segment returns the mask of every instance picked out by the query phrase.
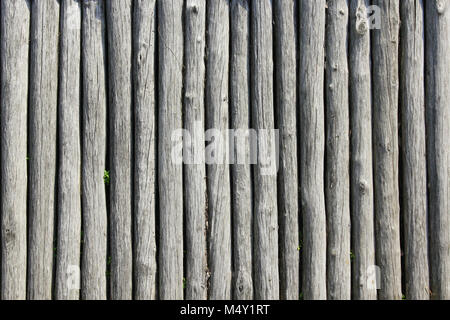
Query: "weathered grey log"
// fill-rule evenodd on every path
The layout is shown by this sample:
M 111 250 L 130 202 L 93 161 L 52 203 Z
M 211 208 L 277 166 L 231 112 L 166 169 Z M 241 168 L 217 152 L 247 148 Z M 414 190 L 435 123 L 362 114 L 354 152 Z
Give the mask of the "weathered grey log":
M 399 12 L 399 0 L 376 0 L 372 2 L 380 8 L 380 29 L 372 31 L 373 92 L 373 143 L 375 206 L 376 246 L 376 260 L 381 272 L 379 298 L 385 300 L 402 299 L 401 284 L 401 259 L 400 236 L 399 190 L 398 171 L 399 162 L 398 141 L 398 104 L 399 80 L 398 69 L 399 27 L 400 23 Z
M 300 292 L 299 255 L 299 218 L 298 195 L 297 123 L 296 66 L 296 37 L 295 0 L 277 0 L 273 2 L 275 57 L 275 93 L 276 101 L 275 108 L 277 112 L 277 127 L 280 131 L 280 162 L 278 180 L 278 185 L 280 240 L 280 299 L 298 300 Z
M 253 128 L 258 130 L 257 153 L 257 163 L 254 167 L 254 199 L 255 203 L 254 210 L 254 278 L 255 298 L 265 300 L 275 300 L 279 298 L 278 236 L 277 182 L 277 170 L 270 170 L 268 166 L 277 164 L 268 162 L 267 160 L 275 161 L 272 153 L 275 149 L 275 133 L 271 132 L 267 135 L 261 135 L 262 130 L 271 130 L 275 129 L 273 87 L 273 70 L 272 1 L 268 0 L 252 1 L 252 10 L 251 29 L 253 42 L 251 58 L 251 69 L 252 81 L 251 85 L 252 105 L 252 118 Z
M 252 257 L 252 186 L 250 162 L 250 154 L 248 144 L 241 144 L 239 139 L 230 141 L 235 157 L 235 163 L 231 166 L 232 188 L 233 236 L 233 255 L 234 259 L 233 264 L 234 268 L 233 277 L 233 298 L 239 300 L 253 299 Z M 231 5 L 231 46 L 230 69 L 230 92 L 231 126 L 237 132 L 244 132 L 249 129 L 250 121 L 250 60 L 249 18 L 249 0 L 232 0 Z M 244 158 L 246 161 L 237 161 Z
M 450 183 L 450 140 L 448 135 L 450 131 L 450 33 L 450 1 L 437 0 L 435 1 L 426 1 L 426 69 L 426 108 L 428 165 L 430 244 L 430 259 L 431 289 L 433 299 L 450 299 Z
M 107 214 L 105 184 L 103 178 L 106 165 L 106 111 L 107 107 L 106 90 L 106 24 L 103 0 L 82 1 L 82 48 L 81 52 L 82 62 L 82 153 L 82 196 L 83 228 L 81 288 L 82 300 L 104 300 L 107 296 L 106 275 L 107 253 Z
M 182 30 L 183 22 L 182 12 L 183 8 L 183 0 L 176 0 L 172 1 L 158 1 L 158 16 L 159 80 L 158 92 L 159 96 L 158 141 L 158 166 L 160 221 L 159 261 L 159 297 L 166 300 L 183 299 L 183 177 L 182 164 L 175 161 L 172 156 L 172 136 L 174 131 L 182 127 L 182 76 L 183 54 L 183 34 Z
M 347 59 L 348 21 L 348 0 L 333 0 L 327 2 L 328 7 L 326 21 L 326 147 L 326 163 L 325 186 L 327 221 L 327 296 L 329 300 L 349 300 L 351 296 L 351 286 L 350 241 L 351 237 L 350 216 L 350 194 L 349 161 L 350 154 L 349 115 L 349 95 L 348 88 L 349 76 Z
M 370 4 L 370 0 L 351 0 L 349 12 L 349 75 L 351 143 L 351 190 L 352 232 L 353 252 L 354 256 L 352 278 L 352 298 L 359 300 L 373 300 L 377 298 L 376 283 L 369 283 L 371 274 L 370 270 L 375 264 L 374 210 L 373 195 L 372 143 L 372 107 L 370 53 L 370 42 L 369 23 L 367 17 L 367 9 Z
M 206 13 L 206 2 L 202 0 L 187 0 L 184 15 L 185 19 L 184 40 L 184 126 L 189 136 L 184 138 L 184 151 L 189 158 L 185 160 L 184 173 L 185 224 L 186 254 L 185 297 L 189 300 L 207 300 L 207 264 L 206 231 L 207 208 L 206 187 L 205 144 L 205 135 L 204 131 L 205 123 L 204 97 L 205 71 L 204 55 L 205 51 Z
M 134 179 L 134 262 L 134 298 L 148 300 L 156 298 L 157 274 L 155 220 L 156 213 L 155 206 L 156 182 L 156 97 L 155 89 L 156 75 L 155 59 L 156 55 L 156 0 L 137 0 L 134 4 L 134 32 L 133 36 L 134 50 L 134 79 L 135 133 L 134 148 L 135 156 Z
M 350 251 L 350 233 L 349 178 L 349 118 L 347 47 L 348 5 L 346 0 L 328 1 L 326 36 L 326 128 L 327 135 L 326 140 L 326 170 L 325 185 L 327 216 L 327 280 L 328 298 L 334 300 L 350 299 L 351 278 Z
M 325 129 L 324 108 L 324 63 L 325 31 L 325 14 L 326 0 L 315 1 L 305 0 L 300 0 L 299 12 L 300 28 L 299 32 L 300 38 L 300 69 L 299 73 L 300 99 L 300 173 L 301 205 L 303 220 L 303 234 L 304 238 L 303 245 L 303 292 L 305 300 L 316 299 L 326 299 L 326 222 L 324 184 Z
M 410 300 L 429 299 L 429 278 L 428 255 L 427 226 L 427 191 L 425 118 L 424 49 L 425 44 L 424 33 L 424 8 L 422 0 L 406 0 L 401 2 L 401 72 L 400 82 L 401 86 L 401 103 L 402 155 L 403 205 L 402 212 L 404 227 L 406 299 Z
M 29 224 L 28 253 L 28 280 L 27 287 L 29 299 L 43 300 L 52 299 L 52 278 L 54 247 L 53 235 L 54 231 L 54 212 L 56 165 L 57 107 L 58 63 L 59 1 L 55 0 L 32 1 L 31 5 L 30 56 L 30 68 L 29 133 L 29 199 L 28 220 Z
M 27 126 L 28 70 L 30 11 L 28 0 L 7 0 L 1 2 L 0 51 L 0 135 L 1 139 L 0 150 L 0 181 L 1 240 L 1 300 L 24 300 L 26 296 L 27 237 Z
M 55 298 L 61 300 L 78 300 L 80 291 L 80 251 L 81 229 L 81 184 L 80 123 L 80 49 L 81 9 L 80 2 L 76 0 L 62 0 L 61 5 L 59 79 L 58 124 L 59 163 L 57 180 L 58 184 L 57 229 L 57 243 L 55 279 Z
M 208 226 L 208 232 L 209 250 L 208 263 L 211 274 L 209 281 L 209 298 L 213 300 L 220 299 L 231 299 L 231 293 L 231 191 L 229 167 L 227 161 L 228 141 L 224 135 L 229 125 L 228 87 L 229 83 L 229 33 L 230 5 L 228 0 L 210 0 L 207 5 L 207 43 L 206 56 L 207 60 L 206 69 L 206 108 L 207 128 L 217 130 L 222 134 L 222 139 L 217 143 L 222 149 L 216 155 L 216 163 L 207 165 L 207 178 L 208 212 L 209 217 Z
M 109 70 L 108 82 L 109 94 L 109 132 L 111 156 L 110 161 L 110 246 L 111 254 L 111 298 L 122 300 L 132 298 L 132 196 L 133 187 L 132 176 L 133 169 L 132 142 L 132 85 L 131 74 L 132 52 L 132 0 L 107 0 L 106 5 L 107 28 L 108 38 L 108 62 Z

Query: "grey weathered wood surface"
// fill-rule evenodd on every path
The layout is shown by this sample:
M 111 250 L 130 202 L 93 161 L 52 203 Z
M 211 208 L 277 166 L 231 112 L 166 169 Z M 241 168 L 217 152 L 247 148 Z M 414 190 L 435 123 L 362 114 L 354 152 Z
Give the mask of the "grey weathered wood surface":
M 107 0 L 106 5 L 108 44 L 108 62 L 109 116 L 110 160 L 110 235 L 111 269 L 110 279 L 112 299 L 132 299 L 132 195 L 133 189 L 132 174 L 133 170 L 132 121 L 132 84 L 131 75 L 132 53 L 132 0 Z
M 173 131 L 182 127 L 182 76 L 183 54 L 183 19 L 182 15 L 183 7 L 183 0 L 161 1 L 157 2 L 158 10 L 158 28 L 159 52 L 158 95 L 159 102 L 158 131 L 158 149 L 159 213 L 160 229 L 165 231 L 160 233 L 159 246 L 159 298 L 164 299 L 183 299 L 183 174 L 182 165 L 173 161 L 172 154 L 172 135 Z
M 53 235 L 54 231 L 56 158 L 57 118 L 58 54 L 59 14 L 60 10 L 59 1 L 55 0 L 32 1 L 31 6 L 30 50 L 29 64 L 30 68 L 29 91 L 29 146 L 29 198 L 28 219 L 29 225 L 28 246 L 28 264 L 27 295 L 29 299 L 36 300 L 52 299 L 52 282 L 53 258 L 55 245 Z
M 448 134 L 450 127 L 450 53 L 450 1 L 436 0 L 438 1 L 426 1 L 426 69 L 426 116 L 428 143 L 427 141 L 429 200 L 429 223 L 431 290 L 433 299 L 450 299 L 450 183 L 450 142 Z
M 296 40 L 296 5 L 294 0 L 277 0 L 273 2 L 275 58 L 275 109 L 277 113 L 277 122 L 276 126 L 280 131 L 279 171 L 278 180 L 279 237 L 280 263 L 279 269 L 280 277 L 280 299 L 298 300 L 300 292 L 299 251 L 299 226 L 298 183 L 297 134 L 297 99 Z
M 351 208 L 352 246 L 354 255 L 352 277 L 352 298 L 359 300 L 373 300 L 377 298 L 376 286 L 368 287 L 369 268 L 375 265 L 375 252 L 374 219 L 372 154 L 372 102 L 371 85 L 370 42 L 369 23 L 367 17 L 367 9 L 370 4 L 370 0 L 351 0 L 349 10 L 349 75 L 350 109 L 351 151 L 350 167 L 351 171 Z
M 251 2 L 252 12 L 251 31 L 253 35 L 251 58 L 251 83 L 252 119 L 253 128 L 258 130 L 257 153 L 257 163 L 254 167 L 254 268 L 254 278 L 255 298 L 261 300 L 273 300 L 279 298 L 278 235 L 277 183 L 276 168 L 272 168 L 277 163 L 268 163 L 267 159 L 275 161 L 272 153 L 275 149 L 275 133 L 261 135 L 261 130 L 271 130 L 275 128 L 273 86 L 273 62 L 272 1 L 268 0 Z
M 107 112 L 106 73 L 107 68 L 106 53 L 106 23 L 104 2 L 100 0 L 82 2 L 82 24 L 81 35 L 82 39 L 81 56 L 82 64 L 81 68 L 82 86 L 82 112 L 81 122 L 82 142 L 81 153 L 82 165 L 81 182 L 82 204 L 82 228 L 81 283 L 81 298 L 85 300 L 103 300 L 107 298 L 106 270 L 107 258 L 107 210 L 105 184 L 103 179 L 106 163 L 107 128 L 106 123 Z
M 155 223 L 156 211 L 156 100 L 156 36 L 156 0 L 139 0 L 134 2 L 133 58 L 134 68 L 134 156 L 135 161 L 134 168 L 134 255 L 133 259 L 134 267 L 134 298 L 141 300 L 155 299 L 157 286 L 156 227 Z
M 349 94 L 348 87 L 349 75 L 347 59 L 348 29 L 348 0 L 334 0 L 327 2 L 326 49 L 326 161 L 325 187 L 327 222 L 327 297 L 331 300 L 349 300 L 351 296 L 351 277 L 350 248 L 351 233 L 350 218 L 350 189 L 349 166 L 350 146 L 349 123 Z
M 0 51 L 0 135 L 1 139 L 0 148 L 0 180 L 1 241 L 1 300 L 24 300 L 26 296 L 27 237 L 27 124 L 28 70 L 30 14 L 29 0 L 7 0 L 1 2 Z
M 327 295 L 326 288 L 326 223 L 324 185 L 325 128 L 324 109 L 324 58 L 325 36 L 325 14 L 326 0 L 313 1 L 300 0 L 299 11 L 300 28 L 299 35 L 300 64 L 299 68 L 300 120 L 300 174 L 301 208 L 303 223 L 303 287 L 303 294 L 305 299 L 326 299 Z
M 185 247 L 186 266 L 185 283 L 185 297 L 189 300 L 207 300 L 207 254 L 206 243 L 207 200 L 206 181 L 205 150 L 205 111 L 204 107 L 205 69 L 204 55 L 205 49 L 206 15 L 206 2 L 201 0 L 187 0 L 185 5 L 184 70 L 184 127 L 190 136 L 184 138 L 184 150 L 191 159 L 187 159 L 184 167 L 185 233 L 186 242 Z
M 252 255 L 252 220 L 253 211 L 252 198 L 252 178 L 250 164 L 239 159 L 250 159 L 250 152 L 245 143 L 249 143 L 245 133 L 244 136 L 247 141 L 243 142 L 237 138 L 230 141 L 232 149 L 235 155 L 235 164 L 231 166 L 232 184 L 233 235 L 233 265 L 234 269 L 233 286 L 233 298 L 240 300 L 249 300 L 253 298 Z M 243 133 L 249 129 L 250 123 L 250 38 L 249 34 L 250 8 L 248 0 L 232 0 L 231 5 L 231 46 L 230 69 L 230 90 L 231 128 L 235 129 L 237 135 L 240 129 Z
M 450 0 L 319 0 L 210 0 L 121 0 L 0 0 L 0 202 L 1 244 L 0 299 L 280 299 L 401 299 L 450 299 L 450 144 L 448 136 L 450 121 Z
M 403 205 L 402 210 L 404 235 L 405 273 L 406 298 L 414 300 L 423 299 L 429 299 L 429 277 L 427 227 L 427 187 L 426 154 L 425 115 L 424 51 L 425 47 L 424 30 L 424 5 L 422 0 L 407 0 L 401 2 L 401 52 L 400 56 L 401 110 L 402 161 Z
M 400 0 L 374 0 L 373 4 L 379 6 L 381 23 L 380 29 L 372 31 L 373 95 L 373 140 L 375 216 L 376 244 L 376 261 L 381 270 L 379 299 L 402 299 L 401 282 L 400 215 L 399 200 L 399 179 L 398 113 L 399 81 L 398 66 L 399 30 L 400 23 L 399 10 Z
M 79 300 L 80 277 L 81 206 L 81 174 L 80 109 L 80 72 L 81 8 L 80 2 L 75 0 L 65 0 L 60 2 L 61 6 L 59 76 L 58 125 L 58 170 L 56 180 L 58 184 L 57 213 L 56 218 L 57 226 L 55 285 L 55 298 L 62 300 Z
M 207 3 L 206 68 L 206 128 L 219 130 L 223 137 L 214 145 L 219 146 L 215 155 L 216 163 L 207 165 L 208 223 L 208 263 L 210 275 L 209 282 L 209 299 L 231 299 L 231 280 L 232 276 L 231 253 L 231 191 L 229 167 L 227 163 L 228 149 L 228 139 L 224 136 L 224 132 L 229 126 L 229 40 L 230 4 L 228 0 L 212 0 Z M 208 149 L 205 156 L 208 157 Z

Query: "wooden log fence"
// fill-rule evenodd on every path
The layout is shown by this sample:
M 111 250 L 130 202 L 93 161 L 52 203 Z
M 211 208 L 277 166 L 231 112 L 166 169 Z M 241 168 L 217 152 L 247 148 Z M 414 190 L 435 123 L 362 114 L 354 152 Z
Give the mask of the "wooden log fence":
M 218 300 L 326 300 L 354 300 L 450 299 L 450 0 L 0 0 L 0 298 L 4 300 L 131 300 Z

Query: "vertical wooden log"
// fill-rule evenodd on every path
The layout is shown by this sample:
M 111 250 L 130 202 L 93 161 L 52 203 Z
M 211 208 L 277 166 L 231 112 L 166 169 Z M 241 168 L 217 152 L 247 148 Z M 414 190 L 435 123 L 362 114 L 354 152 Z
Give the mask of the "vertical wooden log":
M 404 206 L 402 211 L 404 226 L 406 298 L 413 300 L 429 299 L 428 243 L 427 238 L 427 195 L 425 118 L 424 59 L 424 9 L 422 0 L 407 0 L 401 2 L 401 80 L 401 114 L 403 171 L 402 169 L 403 189 L 402 195 Z
M 155 77 L 156 37 L 157 33 L 156 26 L 156 0 L 136 0 L 134 6 L 134 32 L 133 36 L 134 48 L 134 71 L 135 137 L 134 200 L 134 253 L 134 293 L 136 299 L 150 300 L 156 298 L 156 279 L 157 265 L 156 260 L 155 209 L 156 169 L 156 106 Z
M 351 205 L 353 249 L 352 298 L 358 300 L 373 300 L 377 298 L 376 285 L 368 286 L 370 268 L 375 265 L 374 209 L 373 198 L 372 140 L 372 107 L 370 53 L 370 40 L 369 25 L 367 17 L 367 9 L 370 4 L 370 0 L 350 0 L 349 55 L 349 81 L 350 103 L 351 157 Z
M 426 1 L 426 45 L 427 49 L 426 56 L 426 99 L 427 143 L 428 165 L 430 244 L 430 266 L 432 299 L 450 299 L 450 178 L 450 141 L 448 137 L 450 130 L 450 43 L 450 1 L 437 0 L 435 1 Z
M 82 61 L 82 150 L 82 201 L 83 221 L 82 272 L 81 276 L 82 282 L 82 300 L 106 300 L 107 229 L 107 212 L 105 187 L 103 178 L 106 164 L 106 110 L 107 106 L 106 95 L 106 30 L 104 4 L 104 0 L 82 1 L 82 49 L 81 53 Z
M 398 162 L 399 158 L 398 147 L 398 101 L 399 81 L 398 74 L 399 21 L 399 0 L 376 0 L 372 3 L 380 8 L 381 26 L 379 30 L 373 30 L 372 35 L 373 90 L 373 134 L 374 172 L 376 243 L 376 260 L 381 272 L 379 298 L 390 300 L 402 298 L 401 285 L 400 215 L 399 208 Z
M 55 298 L 62 300 L 79 300 L 80 253 L 81 227 L 81 185 L 80 122 L 80 47 L 81 11 L 80 2 L 76 0 L 65 0 L 61 2 L 60 47 L 58 122 L 59 158 L 57 222 L 58 222 L 56 271 L 55 280 Z
M 268 172 L 265 167 L 268 155 L 275 147 L 273 139 L 274 134 L 261 135 L 262 130 L 271 130 L 275 129 L 274 117 L 273 76 L 272 11 L 272 1 L 268 0 L 252 1 L 252 14 L 251 29 L 253 42 L 252 63 L 252 120 L 254 129 L 258 130 L 257 153 L 257 163 L 254 168 L 254 215 L 255 223 L 254 227 L 255 285 L 255 299 L 275 300 L 279 298 L 278 238 L 277 181 L 276 170 Z
M 1 14 L 0 79 L 0 134 L 1 138 L 0 183 L 1 189 L 0 198 L 2 251 L 1 256 L 1 300 L 24 300 L 26 296 L 27 237 L 27 114 L 28 80 L 28 66 L 30 15 L 29 0 L 7 0 L 1 2 Z
M 183 0 L 176 0 L 172 1 L 158 1 L 159 77 L 159 87 L 158 150 L 159 157 L 158 165 L 160 220 L 159 265 L 159 294 L 161 299 L 171 300 L 183 298 L 183 179 L 182 164 L 176 163 L 172 157 L 172 136 L 174 131 L 182 127 L 182 83 L 183 47 L 182 17 L 183 5 Z
M 351 285 L 350 242 L 351 238 L 350 215 L 350 196 L 349 159 L 350 155 L 349 114 L 349 97 L 348 84 L 349 76 L 347 58 L 348 4 L 347 0 L 333 0 L 327 2 L 328 7 L 326 21 L 326 152 L 325 194 L 326 198 L 327 226 L 327 297 L 331 300 L 349 300 L 351 296 Z
M 131 237 L 132 227 L 132 168 L 133 164 L 132 153 L 132 85 L 131 81 L 132 43 L 132 0 L 110 0 L 106 1 L 107 15 L 109 82 L 109 103 L 110 108 L 109 119 L 110 126 L 109 130 L 111 154 L 110 179 L 111 196 L 110 207 L 111 289 L 111 298 L 122 300 L 132 298 L 132 241 Z
M 300 36 L 300 117 L 301 121 L 300 144 L 300 178 L 304 241 L 303 250 L 303 293 L 305 299 L 326 299 L 326 215 L 325 211 L 324 178 L 325 125 L 324 112 L 324 69 L 325 25 L 325 0 L 312 1 L 306 0 L 300 0 L 300 28 L 299 32 Z
M 209 266 L 211 274 L 209 292 L 209 299 L 231 299 L 231 192 L 229 166 L 227 162 L 228 142 L 225 135 L 229 125 L 228 113 L 229 57 L 229 34 L 230 6 L 228 0 L 210 0 L 207 6 L 207 48 L 206 53 L 207 57 L 206 100 L 206 106 L 207 128 L 219 131 L 222 138 L 217 144 L 222 150 L 221 154 L 216 154 L 216 164 L 207 164 L 207 184 L 209 221 L 208 225 L 209 255 Z
M 204 108 L 205 62 L 204 64 L 205 44 L 206 2 L 202 0 L 187 0 L 185 10 L 185 27 L 184 31 L 185 37 L 184 75 L 185 79 L 184 90 L 184 127 L 187 131 L 190 139 L 184 139 L 184 149 L 190 157 L 185 163 L 184 172 L 185 194 L 184 193 L 186 222 L 185 228 L 186 250 L 186 289 L 185 294 L 187 300 L 207 300 L 207 262 L 206 239 L 206 219 L 207 215 L 205 151 L 205 140 L 204 129 L 205 125 Z
M 276 85 L 276 103 L 275 107 L 278 113 L 277 120 L 277 127 L 280 131 L 280 164 L 278 180 L 278 186 L 280 238 L 280 299 L 298 300 L 300 292 L 299 255 L 299 225 L 298 190 L 297 129 L 296 62 L 296 36 L 295 1 L 277 0 L 274 3 L 274 26 Z
M 45 300 L 52 298 L 52 279 L 54 244 L 53 238 L 54 228 L 54 209 L 56 165 L 56 142 L 57 130 L 56 126 L 57 110 L 58 64 L 59 6 L 59 1 L 55 0 L 32 1 L 31 28 L 30 72 L 29 143 L 30 150 L 29 169 L 29 219 L 28 284 L 28 299 Z
M 231 166 L 232 186 L 233 236 L 233 254 L 234 260 L 233 297 L 238 300 L 253 299 L 252 258 L 252 187 L 250 163 L 249 164 L 250 154 L 248 145 L 241 144 L 233 139 L 232 144 L 236 162 Z M 230 96 L 231 118 L 231 128 L 236 130 L 236 135 L 240 131 L 249 129 L 250 119 L 250 91 L 249 20 L 249 0 L 232 0 L 231 5 L 231 46 L 230 69 Z M 247 162 L 237 162 L 237 159 L 246 159 Z

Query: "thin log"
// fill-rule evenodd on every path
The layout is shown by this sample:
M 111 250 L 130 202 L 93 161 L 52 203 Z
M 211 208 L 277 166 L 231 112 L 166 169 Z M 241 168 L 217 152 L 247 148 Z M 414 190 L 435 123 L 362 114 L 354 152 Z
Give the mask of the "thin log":
M 81 224 L 81 171 L 80 112 L 80 59 L 81 9 L 80 2 L 75 0 L 65 0 L 61 2 L 60 45 L 59 88 L 58 119 L 59 168 L 58 176 L 57 239 L 57 250 L 55 278 L 55 298 L 61 300 L 78 300 L 80 295 L 80 258 Z
M 29 232 L 28 242 L 29 246 L 28 255 L 28 298 L 34 300 L 48 300 L 52 298 L 52 282 L 53 260 L 55 251 L 54 234 L 56 158 L 57 116 L 58 58 L 59 17 L 60 11 L 59 0 L 49 0 L 47 1 L 32 1 L 31 5 L 30 62 L 30 69 L 29 142 L 29 208 L 28 212 Z
M 81 150 L 82 156 L 82 204 L 83 220 L 82 227 L 83 233 L 81 273 L 81 292 L 83 300 L 104 300 L 107 296 L 106 274 L 107 254 L 107 213 L 105 183 L 103 178 L 106 167 L 106 113 L 107 107 L 106 84 L 106 22 L 104 4 L 104 0 L 82 1 L 82 49 L 81 53 L 82 63 L 82 146 Z
M 0 51 L 0 135 L 1 139 L 0 146 L 0 180 L 1 241 L 1 300 L 24 300 L 26 295 L 27 229 L 27 133 L 28 77 L 29 34 L 30 22 L 30 2 L 25 0 L 7 0 L 1 2 Z

